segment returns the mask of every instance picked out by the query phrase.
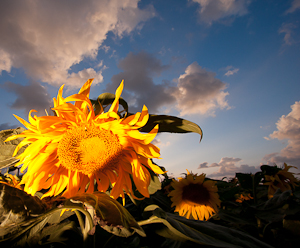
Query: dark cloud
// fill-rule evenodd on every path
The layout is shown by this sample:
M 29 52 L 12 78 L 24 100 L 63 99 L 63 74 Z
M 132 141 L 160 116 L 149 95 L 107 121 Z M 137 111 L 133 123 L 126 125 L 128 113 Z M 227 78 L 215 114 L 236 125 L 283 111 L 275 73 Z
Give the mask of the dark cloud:
M 161 61 L 150 54 L 143 51 L 136 54 L 130 52 L 124 59 L 119 62 L 118 67 L 124 71 L 112 77 L 112 83 L 107 85 L 106 91 L 113 93 L 123 79 L 124 79 L 125 86 L 123 95 L 121 96 L 129 103 L 131 112 L 140 111 L 143 105 L 146 105 L 151 113 L 157 113 L 160 107 L 174 103 L 176 99 L 170 93 L 174 88 L 170 82 L 166 81 L 162 82 L 162 84 L 154 84 L 153 77 L 158 76 L 164 71 L 168 69 L 169 65 L 162 65 Z
M 3 123 L 1 124 L 0 125 L 0 131 L 3 130 L 14 129 L 20 126 L 21 125 L 12 125 L 9 123 Z
M 45 87 L 40 84 L 36 82 L 32 82 L 28 85 L 22 85 L 11 82 L 6 82 L 0 87 L 7 91 L 14 93 L 17 97 L 13 103 L 8 103 L 9 107 L 13 109 L 24 110 L 26 116 L 32 108 L 38 111 L 37 115 L 45 115 L 45 108 L 49 113 L 49 108 L 52 107 L 52 102 L 48 93 Z
M 199 164 L 198 169 L 208 168 L 207 164 L 208 166 L 208 163 L 206 162 Z

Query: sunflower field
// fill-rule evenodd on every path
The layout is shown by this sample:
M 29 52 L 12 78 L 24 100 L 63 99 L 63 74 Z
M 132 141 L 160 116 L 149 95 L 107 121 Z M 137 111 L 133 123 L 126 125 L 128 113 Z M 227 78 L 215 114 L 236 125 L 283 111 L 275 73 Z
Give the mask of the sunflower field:
M 53 100 L 54 106 L 51 113 L 39 117 L 33 114 L 36 110 L 31 110 L 28 117 L 28 122 L 19 117 L 15 116 L 25 128 L 20 128 L 0 131 L 0 232 L 0 247 L 122 247 L 129 248 L 142 247 L 146 248 L 169 247 L 211 247 L 238 248 L 298 247 L 300 240 L 300 182 L 290 170 L 293 166 L 262 165 L 259 172 L 252 174 L 236 173 L 234 178 L 219 180 L 207 178 L 205 174 L 195 174 L 191 171 L 183 171 L 183 178 L 170 178 L 167 169 L 152 161 L 160 158 L 160 149 L 151 143 L 159 132 L 185 133 L 194 132 L 202 137 L 202 130 L 197 124 L 174 116 L 148 114 L 147 106 L 143 106 L 141 112 L 129 113 L 127 102 L 121 96 L 124 85 L 122 81 L 115 93 L 103 93 L 95 100 L 89 99 L 90 88 L 93 80 L 89 79 L 82 87 L 77 94 L 63 98 L 63 85 Z

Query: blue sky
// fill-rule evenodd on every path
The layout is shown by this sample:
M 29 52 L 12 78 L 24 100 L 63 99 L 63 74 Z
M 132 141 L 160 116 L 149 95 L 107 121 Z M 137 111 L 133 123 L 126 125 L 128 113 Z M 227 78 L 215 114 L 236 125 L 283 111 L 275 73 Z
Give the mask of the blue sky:
M 161 160 L 155 161 L 166 168 L 170 174 L 177 177 L 187 169 L 195 173 L 205 173 L 211 178 L 233 177 L 236 172 L 255 173 L 261 164 L 281 165 L 285 162 L 300 167 L 300 0 L 283 1 L 233 0 L 203 0 L 103 1 L 90 0 L 84 1 L 23 1 L 19 2 L 3 0 L 0 4 L 0 95 L 1 113 L 0 130 L 20 126 L 12 113 L 26 119 L 30 109 L 37 109 L 40 115 L 44 115 L 44 109 L 49 109 L 60 85 L 66 84 L 65 96 L 75 93 L 87 79 L 94 78 L 91 94 L 92 100 L 104 92 L 114 92 L 121 80 L 125 80 L 125 89 L 122 96 L 130 105 L 129 112 L 139 111 L 145 103 L 150 113 L 175 115 L 197 123 L 204 130 L 203 140 L 199 143 L 199 134 L 159 134 L 154 142 L 161 148 Z

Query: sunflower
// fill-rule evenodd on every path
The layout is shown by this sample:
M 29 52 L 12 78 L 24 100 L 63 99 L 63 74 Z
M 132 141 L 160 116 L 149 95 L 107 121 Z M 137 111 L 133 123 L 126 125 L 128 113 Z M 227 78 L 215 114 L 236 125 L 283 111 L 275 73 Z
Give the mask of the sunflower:
M 165 173 L 158 166 L 152 163 L 151 159 L 161 157 L 159 148 L 150 143 L 155 137 L 158 131 L 158 124 L 148 133 L 142 134 L 137 130 L 146 124 L 149 118 L 148 110 L 145 105 L 141 111 L 122 119 L 118 114 L 119 99 L 123 89 L 123 80 L 116 91 L 115 98 L 108 111 L 104 112 L 102 106 L 100 114 L 96 115 L 89 97 L 90 87 L 93 79 L 89 79 L 83 86 L 78 93 L 65 98 L 62 97 L 64 84 L 59 90 L 57 97 L 53 99 L 55 116 L 32 117 L 33 109 L 29 113 L 29 123 L 19 117 L 15 116 L 27 129 L 20 134 L 9 137 L 6 141 L 12 140 L 21 137 L 25 137 L 16 148 L 13 157 L 23 145 L 30 144 L 22 154 L 18 156 L 20 160 L 16 166 L 23 164 L 21 171 L 27 170 L 20 183 L 25 185 L 24 190 L 31 195 L 45 188 L 46 192 L 42 197 L 61 195 L 65 197 L 70 197 L 84 192 L 91 193 L 95 190 L 106 192 L 112 185 L 111 196 L 116 199 L 121 196 L 125 200 L 124 192 L 133 196 L 132 181 L 143 196 L 149 197 L 148 187 L 151 179 L 149 170 L 159 174 Z
M 254 198 L 249 194 L 251 193 L 246 194 L 248 193 L 243 193 L 239 195 L 239 194 L 236 195 L 237 199 L 236 198 L 236 202 L 241 203 L 244 201 L 250 200 Z
M 288 166 L 285 162 L 284 164 L 284 168 L 282 169 L 279 168 L 277 173 L 273 175 L 265 175 L 265 181 L 264 185 L 269 185 L 268 190 L 268 198 L 272 198 L 275 193 L 277 189 L 279 189 L 283 192 L 287 190 L 290 190 L 296 186 L 298 186 L 297 182 L 298 182 L 297 178 L 295 178 L 294 173 L 287 171 L 291 168 L 298 168 L 293 166 Z
M 211 216 L 218 211 L 218 207 L 220 207 L 220 203 L 217 186 L 216 186 L 214 181 L 210 180 L 205 180 L 205 174 L 198 175 L 187 172 L 186 178 L 179 178 L 179 181 L 174 180 L 171 185 L 174 189 L 167 195 L 171 197 L 172 207 L 176 205 L 175 211 L 179 213 L 180 216 L 184 216 L 188 219 L 204 220 L 204 219 L 208 220 L 210 216 Z

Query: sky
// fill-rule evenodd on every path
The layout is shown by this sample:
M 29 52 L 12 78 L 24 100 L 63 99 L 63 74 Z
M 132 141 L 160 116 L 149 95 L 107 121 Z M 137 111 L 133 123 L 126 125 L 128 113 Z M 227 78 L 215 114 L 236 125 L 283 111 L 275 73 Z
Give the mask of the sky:
M 13 113 L 27 120 L 29 110 L 36 109 L 41 117 L 53 106 L 52 98 L 56 96 L 60 85 L 65 84 L 64 96 L 75 94 L 89 78 L 94 78 L 90 98 L 95 99 L 103 92 L 114 93 L 123 78 L 125 86 L 122 96 L 129 104 L 129 112 L 133 113 L 141 110 L 145 104 L 151 114 L 163 114 L 176 116 L 195 122 L 203 129 L 203 138 L 201 143 L 199 134 L 193 133 L 184 134 L 160 133 L 153 142 L 161 149 L 161 159 L 154 162 L 166 168 L 170 176 L 178 177 L 187 170 L 197 174 L 205 173 L 208 177 L 217 179 L 234 177 L 236 172 L 255 173 L 264 164 L 283 166 L 284 162 L 297 168 L 292 172 L 300 172 L 300 0 L 163 0 L 101 0 L 54 0 L 50 1 L 32 0 L 1 0 L 0 5 L 0 130 L 23 126 L 13 117 Z

